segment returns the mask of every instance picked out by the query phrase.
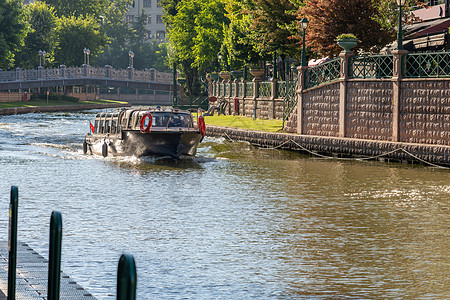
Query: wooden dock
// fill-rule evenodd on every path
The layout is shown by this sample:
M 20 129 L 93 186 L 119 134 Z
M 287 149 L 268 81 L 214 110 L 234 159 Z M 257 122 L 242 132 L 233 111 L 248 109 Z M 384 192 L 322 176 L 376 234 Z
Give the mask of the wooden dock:
M 17 262 L 16 299 L 21 300 L 47 299 L 48 260 L 35 251 L 25 243 L 19 242 L 17 248 Z M 60 298 L 70 300 L 96 300 L 93 296 L 73 280 L 66 274 L 61 271 L 60 294 Z M 0 241 L 0 300 L 7 299 L 4 297 L 7 293 L 8 285 L 8 241 Z

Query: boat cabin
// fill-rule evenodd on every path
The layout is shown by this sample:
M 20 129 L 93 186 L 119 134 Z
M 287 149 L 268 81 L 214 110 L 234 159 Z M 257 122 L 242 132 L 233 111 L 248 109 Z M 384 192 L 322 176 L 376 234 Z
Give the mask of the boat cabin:
M 156 130 L 177 130 L 181 129 L 186 130 L 195 130 L 193 118 L 189 111 L 171 110 L 167 109 L 147 110 L 129 109 L 127 110 L 108 112 L 104 112 L 97 114 L 94 123 L 94 134 L 98 134 L 113 135 L 120 134 L 122 130 L 140 130 L 141 121 L 144 115 L 149 111 L 152 115 L 152 127 Z

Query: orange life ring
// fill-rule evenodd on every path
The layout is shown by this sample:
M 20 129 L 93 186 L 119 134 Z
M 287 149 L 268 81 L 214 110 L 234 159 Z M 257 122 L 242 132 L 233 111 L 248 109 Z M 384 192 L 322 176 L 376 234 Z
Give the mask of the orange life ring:
M 149 132 L 152 125 L 152 120 L 153 118 L 151 113 L 147 112 L 142 117 L 140 124 L 140 131 L 143 133 L 147 133 Z M 145 125 L 145 119 L 148 118 L 148 123 L 146 127 Z
M 200 116 L 198 119 L 198 129 L 203 137 L 204 135 L 205 137 L 206 131 L 206 126 L 203 116 Z

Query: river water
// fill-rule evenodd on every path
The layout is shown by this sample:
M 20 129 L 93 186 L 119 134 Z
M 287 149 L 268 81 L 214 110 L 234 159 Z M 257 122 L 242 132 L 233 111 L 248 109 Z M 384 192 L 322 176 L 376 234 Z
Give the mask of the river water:
M 175 162 L 169 159 L 143 158 L 106 158 L 82 155 L 81 144 L 96 111 L 69 113 L 28 114 L 15 116 L 0 116 L 0 239 L 6 240 L 10 186 L 19 186 L 19 240 L 27 243 L 44 256 L 48 256 L 48 236 L 50 215 L 53 210 L 61 211 L 63 219 L 62 269 L 98 299 L 115 299 L 117 263 L 121 253 L 130 253 L 135 257 L 138 276 L 137 299 L 439 299 L 450 298 L 449 215 L 450 185 L 450 171 L 421 166 L 367 162 L 317 159 L 287 151 L 258 149 L 245 143 L 232 143 L 219 139 L 207 138 L 201 145 L 196 159 Z

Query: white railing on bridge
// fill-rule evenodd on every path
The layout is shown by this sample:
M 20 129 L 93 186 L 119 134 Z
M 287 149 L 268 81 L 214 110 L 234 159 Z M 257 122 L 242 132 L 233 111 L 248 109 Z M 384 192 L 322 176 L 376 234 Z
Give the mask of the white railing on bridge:
M 0 82 L 15 81 L 22 81 L 45 80 L 87 78 L 120 80 L 146 82 L 172 83 L 172 73 L 160 72 L 154 69 L 138 70 L 129 67 L 128 69 L 114 69 L 108 65 L 104 67 L 97 67 L 86 65 L 81 66 L 83 67 L 67 67 L 63 65 L 57 68 L 46 69 L 42 67 L 38 67 L 37 69 L 23 70 L 18 68 L 14 71 L 4 71 L 0 69 Z

